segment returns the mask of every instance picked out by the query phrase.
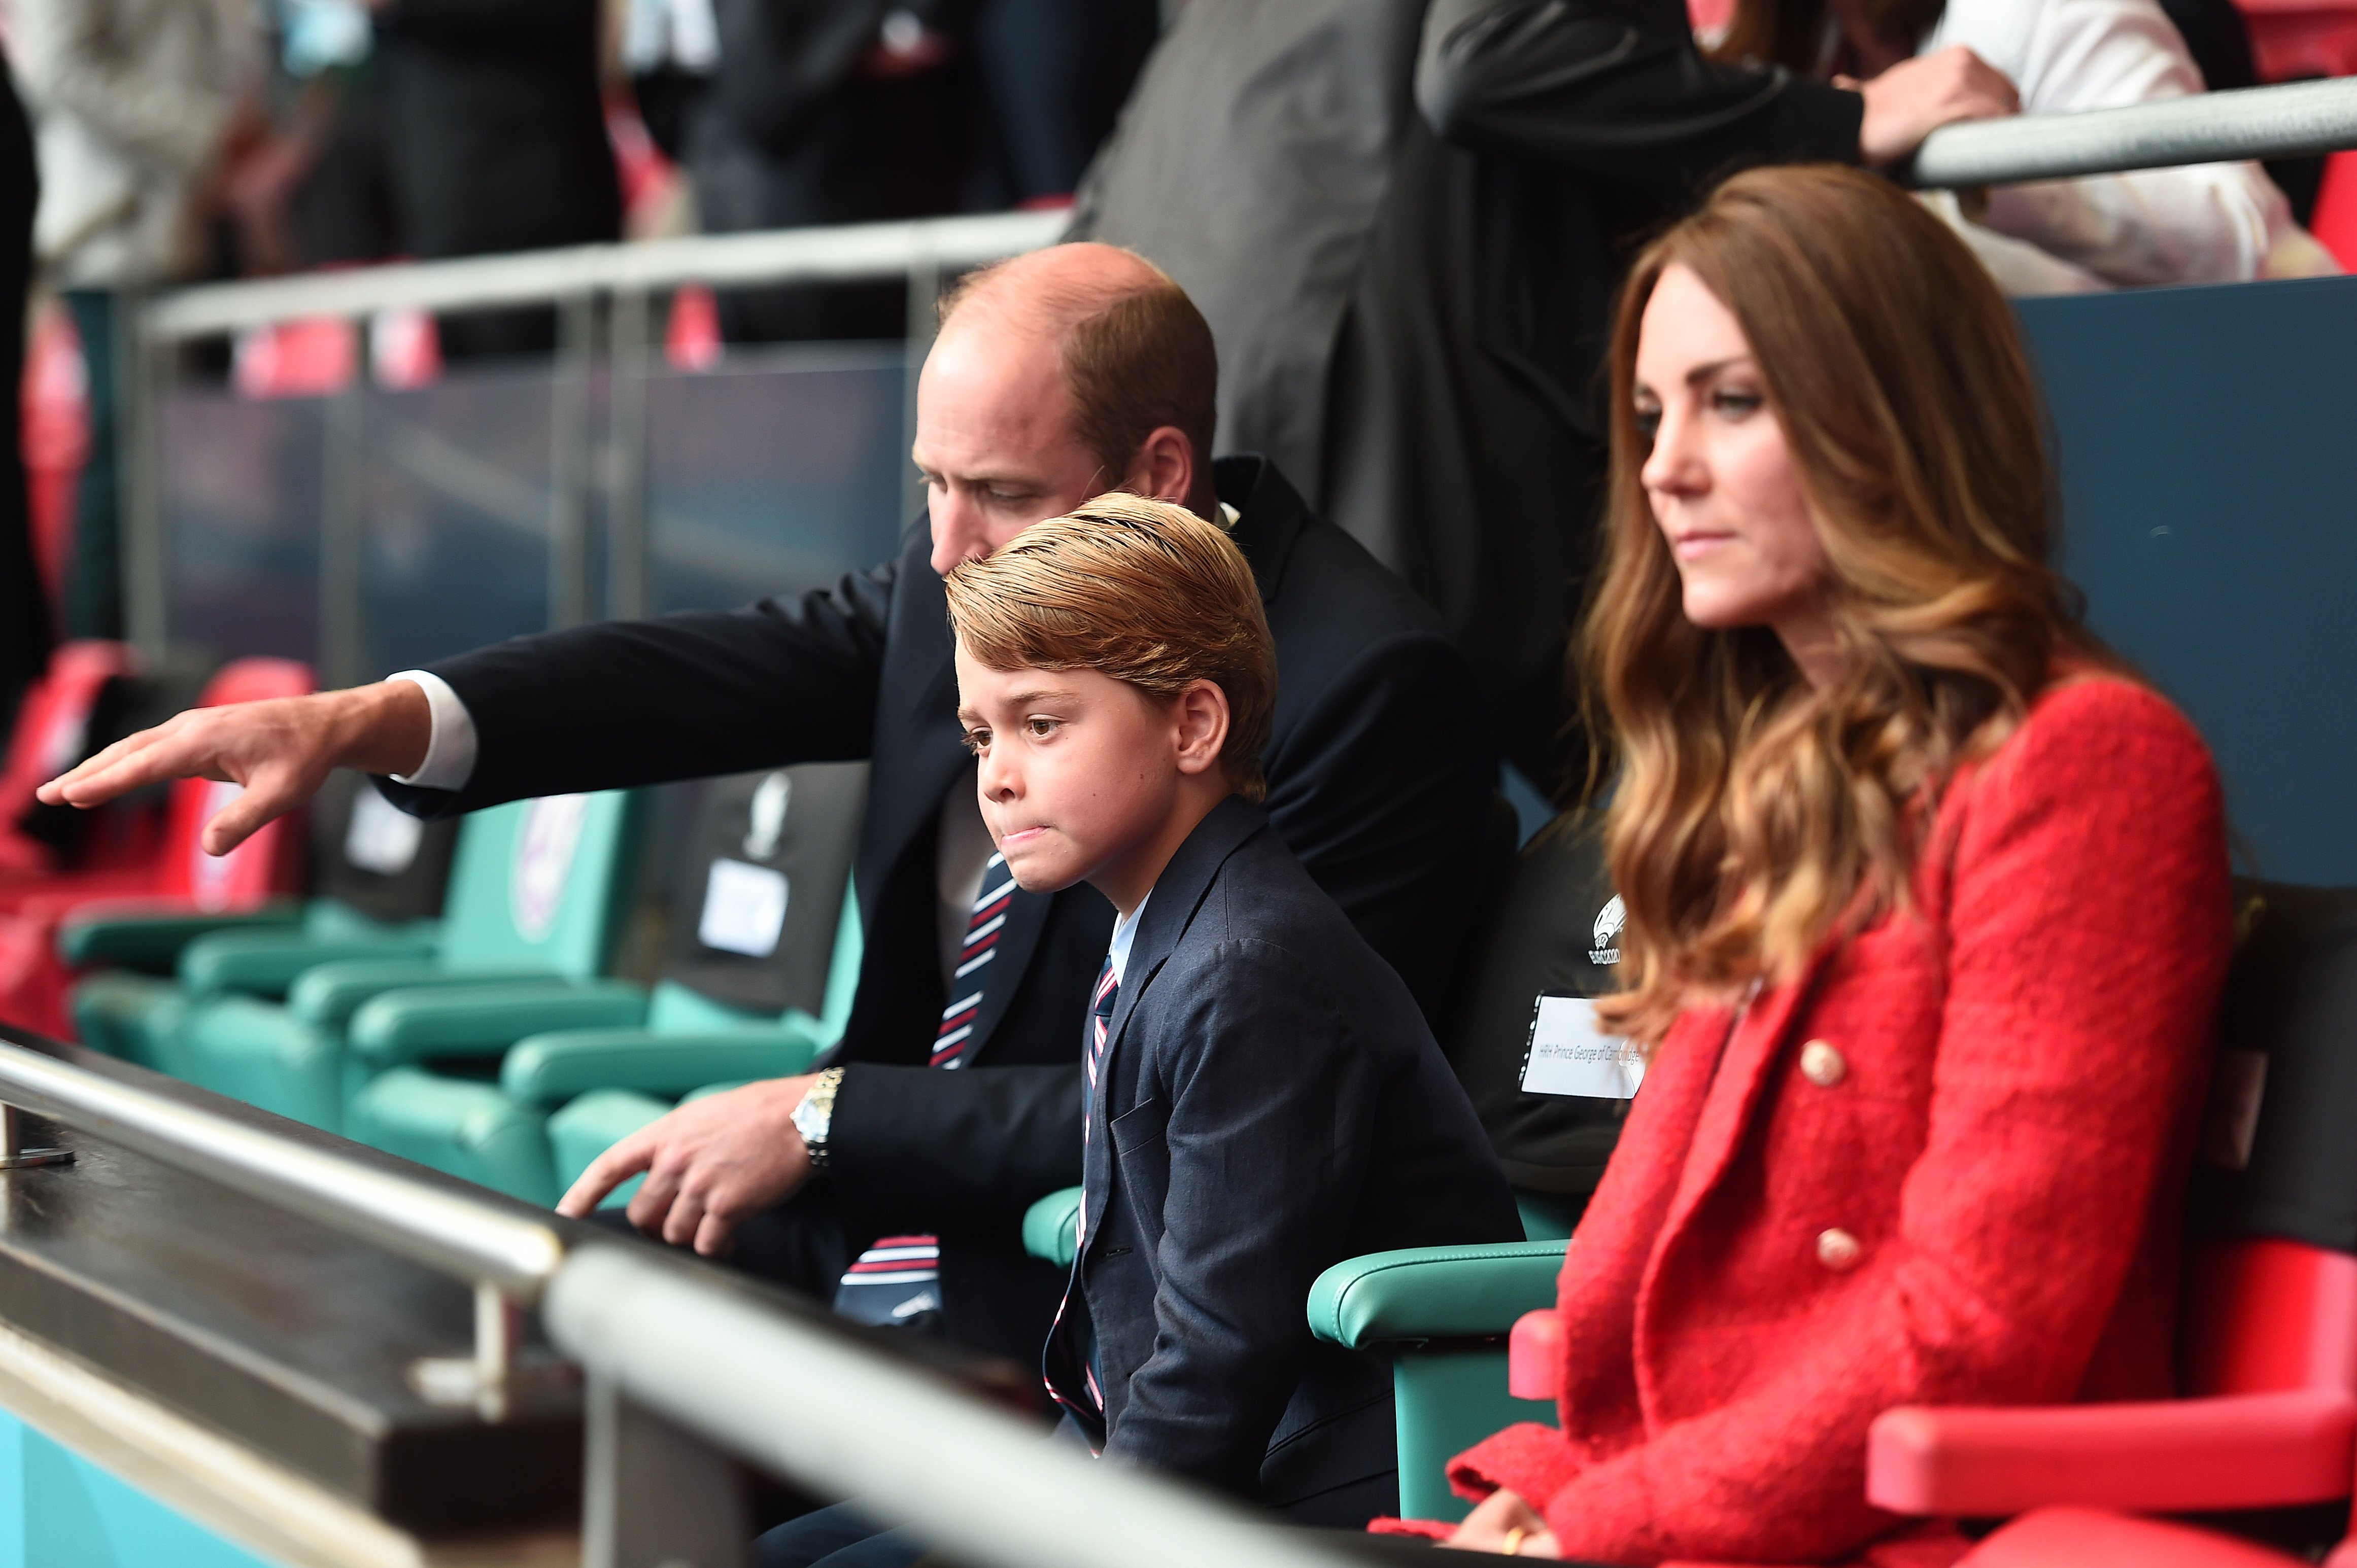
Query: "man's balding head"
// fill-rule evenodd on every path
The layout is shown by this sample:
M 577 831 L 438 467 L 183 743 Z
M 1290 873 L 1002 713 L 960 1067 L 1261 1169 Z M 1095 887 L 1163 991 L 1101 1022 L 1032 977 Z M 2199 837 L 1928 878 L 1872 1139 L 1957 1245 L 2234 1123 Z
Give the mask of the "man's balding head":
M 942 333 L 920 381 L 916 460 L 928 479 L 938 570 L 988 552 L 1028 522 L 1064 513 L 1102 490 L 1122 489 L 1183 503 L 1207 517 L 1215 510 L 1209 459 L 1215 422 L 1216 359 L 1208 325 L 1175 282 L 1135 253 L 1102 243 L 1076 243 L 1043 249 L 968 275 L 942 301 Z

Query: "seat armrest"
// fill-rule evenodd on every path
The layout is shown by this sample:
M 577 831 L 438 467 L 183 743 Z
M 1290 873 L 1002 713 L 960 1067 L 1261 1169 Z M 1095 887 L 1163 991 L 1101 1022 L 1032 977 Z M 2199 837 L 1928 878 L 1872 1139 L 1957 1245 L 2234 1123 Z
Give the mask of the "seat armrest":
M 2138 1568 L 2298 1568 L 2302 1560 L 2248 1541 L 2183 1524 L 2082 1508 L 2056 1508 L 2038 1510 L 2012 1521 L 1983 1539 L 1966 1556 L 1958 1568 L 2086 1568 L 2104 1563 L 2135 1564 Z
M 640 1028 L 584 1028 L 536 1034 L 517 1043 L 501 1063 L 501 1090 L 518 1102 L 549 1109 L 593 1089 L 630 1090 L 673 1098 L 717 1081 L 789 1077 L 804 1071 L 825 1047 L 813 1032 L 796 1020 L 777 1024 L 689 1034 L 655 1034 Z
M 1057 1191 L 1032 1203 L 1024 1218 L 1021 1232 L 1025 1251 L 1029 1255 L 1068 1270 L 1071 1266 L 1077 1249 L 1077 1222 L 1083 1188 L 1075 1187 Z
M 500 1053 L 525 1037 L 559 1028 L 634 1026 L 644 1022 L 648 993 L 627 981 L 538 979 L 529 981 L 479 982 L 386 991 L 361 1004 L 351 1015 L 347 1041 L 355 1054 L 379 1069 L 440 1057 Z
M 2057 1505 L 2179 1513 L 2266 1508 L 2332 1500 L 2348 1496 L 2357 1444 L 2357 1401 L 2340 1391 L 2319 1390 L 2176 1401 L 2025 1408 L 1900 1407 L 1881 1414 L 1868 1432 L 1867 1500 L 1889 1511 L 1916 1516 L 1996 1517 Z
M 431 960 L 436 949 L 430 936 L 412 934 L 327 939 L 274 929 L 224 931 L 204 936 L 188 944 L 178 958 L 178 975 L 182 989 L 194 997 L 231 991 L 266 997 L 283 997 L 299 976 L 319 964 L 371 959 Z
M 306 970 L 289 986 L 286 1005 L 303 1022 L 328 1030 L 341 1030 L 362 1004 L 375 995 L 396 989 L 506 982 L 565 983 L 545 971 L 455 972 L 436 958 L 369 958 L 325 962 Z
M 1316 1336 L 1351 1348 L 1384 1341 L 1491 1337 L 1507 1335 L 1522 1314 L 1555 1304 L 1566 1242 L 1553 1240 L 1407 1249 L 1366 1255 L 1332 1265 L 1313 1284 L 1308 1302 L 1309 1326 Z
M 188 945 L 214 932 L 258 930 L 291 932 L 299 929 L 300 906 L 284 902 L 244 912 L 207 912 L 185 901 L 108 900 L 81 905 L 60 923 L 57 941 L 59 955 L 69 967 L 104 964 L 169 975 Z

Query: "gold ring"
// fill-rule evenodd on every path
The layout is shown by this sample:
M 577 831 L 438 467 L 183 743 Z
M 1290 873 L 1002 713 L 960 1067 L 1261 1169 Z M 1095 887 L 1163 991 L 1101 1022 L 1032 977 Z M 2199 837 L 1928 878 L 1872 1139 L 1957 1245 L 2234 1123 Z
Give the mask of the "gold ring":
M 1511 1556 L 1518 1555 L 1523 1541 L 1529 1532 L 1525 1527 L 1517 1526 L 1508 1529 L 1501 1554 Z

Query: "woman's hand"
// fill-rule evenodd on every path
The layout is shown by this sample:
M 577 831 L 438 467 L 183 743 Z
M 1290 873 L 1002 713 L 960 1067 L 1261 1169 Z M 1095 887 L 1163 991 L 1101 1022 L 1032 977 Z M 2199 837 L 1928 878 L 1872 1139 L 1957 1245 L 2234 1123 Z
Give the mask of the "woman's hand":
M 1969 48 L 1959 45 L 1899 62 L 1863 83 L 1837 76 L 1834 84 L 1860 91 L 1866 102 L 1859 134 L 1860 160 L 1868 166 L 1880 167 L 1912 156 L 1931 131 L 1959 121 L 2011 116 L 2020 111 L 2016 85 Z
M 1453 1549 L 1555 1559 L 1561 1557 L 1560 1548 L 1543 1517 L 1516 1493 L 1501 1488 L 1479 1504 L 1444 1545 Z

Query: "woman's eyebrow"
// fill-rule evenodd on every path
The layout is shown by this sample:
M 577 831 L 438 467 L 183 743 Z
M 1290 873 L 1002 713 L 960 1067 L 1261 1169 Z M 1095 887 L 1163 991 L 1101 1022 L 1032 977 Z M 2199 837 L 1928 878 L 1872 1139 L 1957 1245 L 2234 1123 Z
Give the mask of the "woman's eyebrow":
M 1688 371 L 1684 379 L 1689 386 L 1699 385 L 1732 367 L 1749 365 L 1749 355 L 1739 355 L 1694 367 Z

